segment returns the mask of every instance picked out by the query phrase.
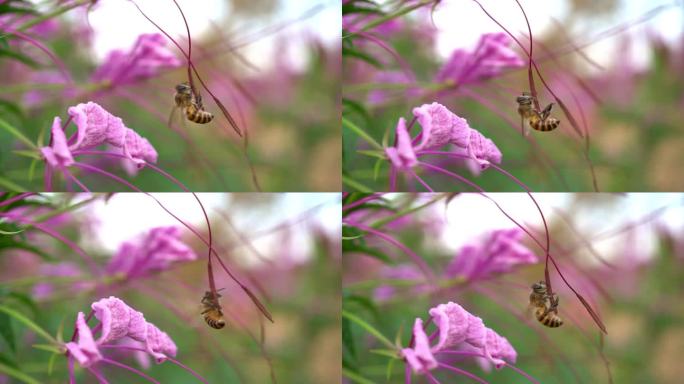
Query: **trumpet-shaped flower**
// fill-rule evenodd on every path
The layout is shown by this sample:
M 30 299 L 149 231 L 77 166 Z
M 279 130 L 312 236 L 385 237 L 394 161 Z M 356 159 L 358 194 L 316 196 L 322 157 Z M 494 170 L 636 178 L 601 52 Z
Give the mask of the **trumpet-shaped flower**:
M 41 152 L 49 167 L 64 168 L 74 164 L 74 157 L 78 150 L 87 150 L 105 144 L 117 149 L 114 151 L 124 156 L 140 168 L 144 166 L 145 162 L 156 163 L 158 155 L 156 151 L 149 141 L 124 125 L 121 119 L 111 114 L 99 105 L 93 102 L 79 104 L 68 109 L 68 113 L 77 127 L 77 131 L 72 139 L 67 140 L 59 117 L 54 117 L 51 133 L 51 145 L 41 148 Z
M 175 262 L 196 260 L 197 256 L 193 250 L 181 240 L 181 229 L 176 226 L 154 228 L 139 239 L 123 243 L 116 255 L 112 258 L 107 268 L 108 273 L 122 273 L 129 277 L 134 276 L 145 276 L 152 272 L 166 269 Z
M 437 368 L 439 364 L 436 355 L 445 352 L 463 351 L 468 352 L 477 351 L 476 355 L 482 355 L 498 369 L 509 363 L 514 364 L 517 358 L 517 353 L 508 340 L 485 326 L 482 319 L 471 314 L 459 305 L 453 302 L 449 302 L 430 309 L 429 313 L 438 329 L 437 343 L 431 346 L 430 339 L 425 332 L 422 319 L 416 318 L 413 329 L 414 343 L 412 347 L 402 349 L 402 354 L 415 373 L 424 374 L 428 371 Z
M 479 132 L 468 125 L 467 120 L 458 116 L 439 103 L 434 102 L 413 109 L 413 114 L 422 127 L 422 131 L 417 138 L 412 140 L 406 126 L 405 120 L 400 118 L 396 128 L 396 146 L 385 148 L 385 152 L 393 167 L 402 170 L 409 170 L 420 163 L 417 158 L 448 145 L 455 146 L 451 153 L 468 159 L 476 163 L 480 170 L 488 168 L 491 163 L 499 164 L 502 159 L 502 154 L 493 142 L 485 137 Z
M 525 65 L 525 61 L 518 56 L 510 47 L 513 41 L 509 36 L 504 33 L 488 33 L 482 35 L 479 40 L 474 51 L 469 51 L 462 49 L 458 49 L 454 51 L 448 60 L 441 68 L 436 76 L 436 81 L 441 82 L 452 82 L 455 84 L 461 84 L 472 83 L 496 76 L 506 69 L 512 69 L 521 67 Z
M 95 341 L 92 329 L 88 327 L 83 313 L 79 312 L 77 316 L 76 325 L 77 342 L 71 341 L 65 344 L 66 350 L 82 367 L 88 367 L 103 360 L 102 347 L 125 338 L 129 338 L 144 343 L 146 351 L 160 363 L 177 354 L 177 347 L 170 337 L 152 324 L 146 321 L 142 313 L 135 310 L 116 297 L 111 296 L 91 304 L 95 316 L 101 323 L 101 336 Z
M 92 77 L 94 81 L 109 82 L 113 85 L 117 85 L 128 84 L 155 76 L 163 69 L 174 68 L 181 66 L 182 62 L 167 48 L 165 37 L 157 32 L 152 34 L 143 34 L 139 36 L 134 45 L 129 51 L 119 50 L 114 50 L 109 53 L 101 65 L 95 72 Z

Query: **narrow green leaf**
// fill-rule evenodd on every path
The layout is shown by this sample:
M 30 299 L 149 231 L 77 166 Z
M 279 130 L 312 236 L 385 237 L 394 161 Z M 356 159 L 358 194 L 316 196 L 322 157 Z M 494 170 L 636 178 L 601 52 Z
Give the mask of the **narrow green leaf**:
M 16 351 L 16 344 L 15 337 L 11 322 L 11 319 L 9 315 L 4 313 L 0 313 L 0 334 L 7 343 L 11 350 L 15 353 Z
M 390 340 L 385 337 L 382 333 L 375 328 L 364 320 L 360 318 L 354 314 L 347 311 L 346 312 L 343 308 L 342 313 L 343 318 L 346 318 L 353 322 L 365 330 L 376 338 L 388 348 L 393 350 L 394 346 Z
M 63 354 L 64 352 L 61 348 L 51 344 L 36 344 L 32 345 L 33 348 L 58 354 Z
M 375 384 L 374 382 L 363 377 L 347 369 L 343 368 L 342 373 L 343 371 L 343 376 L 347 377 L 350 380 L 356 383 L 361 384 Z
M 363 139 L 378 150 L 383 151 L 385 150 L 380 144 L 361 128 L 349 120 L 344 117 L 342 117 L 343 126 L 350 130 Z
M 352 330 L 349 319 L 343 318 L 342 321 L 342 341 L 344 346 L 346 350 L 351 356 L 354 361 L 357 358 L 355 345 Z
M 3 177 L 0 177 L 0 190 L 4 187 L 7 191 L 18 192 L 26 192 L 27 190 L 26 188 L 22 187 L 7 179 Z
M 0 363 L 0 372 L 2 372 L 9 376 L 14 378 L 22 382 L 29 384 L 41 384 L 39 381 L 18 370 L 5 365 Z
M 56 354 L 52 354 L 49 359 L 48 364 L 48 376 L 51 376 L 53 371 L 54 363 L 55 362 L 57 357 L 61 355 Z
M 3 119 L 0 118 L 0 128 L 2 128 L 14 136 L 25 144 L 30 148 L 35 149 L 33 150 L 38 151 L 38 147 L 29 139 L 21 133 L 21 131 L 10 124 Z
M 32 330 L 37 334 L 45 339 L 50 342 L 57 344 L 57 341 L 48 333 L 38 325 L 34 322 L 26 317 L 22 314 L 9 307 L 0 304 L 0 312 L 3 312 L 9 315 Z
M 357 190 L 358 191 L 366 193 L 372 193 L 373 191 L 372 189 L 349 177 L 343 174 L 342 179 L 343 183 L 348 186 Z

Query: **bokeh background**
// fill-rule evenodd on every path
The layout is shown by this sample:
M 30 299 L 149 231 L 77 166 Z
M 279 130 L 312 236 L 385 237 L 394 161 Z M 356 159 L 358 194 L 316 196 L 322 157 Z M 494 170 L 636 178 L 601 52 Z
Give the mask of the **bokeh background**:
M 529 88 L 526 64 L 518 69 L 503 69 L 490 78 L 453 86 L 435 80 L 438 71 L 456 49 L 473 50 L 483 33 L 503 32 L 500 26 L 487 17 L 475 1 L 442 1 L 433 8 L 430 3 L 360 34 L 343 39 L 344 116 L 379 143 L 393 143 L 396 124 L 401 116 L 411 121 L 413 107 L 436 101 L 446 106 L 495 143 L 504 155 L 501 166 L 536 191 L 595 191 L 587 154 L 593 165 L 599 191 L 680 191 L 684 186 L 684 179 L 677 174 L 684 147 L 681 112 L 684 101 L 684 6 L 681 2 L 618 0 L 593 1 L 557 0 L 540 2 L 521 0 L 534 36 L 534 57 L 546 81 L 568 108 L 581 130 L 589 133 L 589 150 L 556 104 L 551 115 L 561 119 L 561 128 L 549 133 L 533 132 L 527 139 L 522 136 L 515 97 Z M 388 190 L 389 164 L 358 151 L 374 149 L 351 130 L 344 129 L 343 166 L 347 190 Z M 524 16 L 514 1 L 482 0 L 481 5 L 528 48 L 527 27 Z M 492 170 L 475 177 L 460 162 L 433 156 L 428 161 L 469 177 L 488 191 L 519 191 L 518 186 L 509 179 Z M 414 6 L 416 2 L 376 2 L 370 5 L 357 2 L 356 7 L 372 8 L 374 12 L 357 13 L 350 5 L 342 23 L 357 28 Z M 421 175 L 435 191 L 468 190 L 464 185 L 443 176 L 421 171 Z M 554 101 L 535 74 L 541 108 Z M 411 185 L 399 184 L 400 191 L 426 190 L 414 181 Z M 511 46 L 526 63 L 526 54 L 511 40 Z M 417 125 L 412 132 L 414 137 L 420 129 Z
M 601 352 L 598 327 L 578 300 L 550 267 L 554 291 L 560 295 L 560 315 L 566 321 L 562 327 L 554 329 L 544 327 L 526 314 L 530 284 L 544 279 L 544 252 L 524 234 L 508 248 L 492 245 L 492 231 L 517 228 L 491 201 L 478 194 L 443 196 L 431 194 L 387 194 L 358 207 L 345 210 L 346 225 L 343 229 L 343 309 L 368 323 L 393 343 L 407 347 L 415 318 L 429 319 L 428 310 L 438 304 L 453 301 L 484 321 L 485 325 L 508 339 L 518 353 L 517 366 L 542 383 L 610 383 L 602 355 L 609 363 L 613 383 L 678 383 L 684 373 L 678 357 L 684 349 L 684 308 L 680 299 L 684 293 L 681 282 L 684 275 L 684 196 L 680 194 L 533 194 L 545 215 L 550 232 L 551 250 L 564 275 L 600 315 L 608 331 Z M 343 323 L 344 366 L 347 382 L 404 383 L 404 363 L 373 351 L 387 348 L 358 323 L 346 319 Z M 510 215 L 544 242 L 544 229 L 538 211 L 526 194 L 488 194 Z M 469 275 L 451 263 L 465 256 L 463 248 L 471 245 L 483 250 L 528 248 L 537 256 L 537 261 L 496 258 L 511 257 L 512 253 L 481 256 L 478 260 L 460 260 L 465 264 L 492 265 L 492 271 Z M 528 381 L 510 369 L 485 371 L 470 358 L 440 356 L 440 361 L 473 373 L 491 383 L 524 383 Z M 356 230 L 353 221 L 372 226 L 401 242 L 423 259 L 436 276 L 428 280 L 404 252 L 377 237 Z M 464 383 L 472 380 L 438 368 L 431 372 L 443 383 Z M 413 383 L 429 383 L 425 376 L 414 375 Z M 360 196 L 352 194 L 345 199 L 344 207 Z M 427 333 L 432 334 L 435 326 L 429 326 Z
M 211 383 L 270 383 L 268 364 L 259 349 L 259 314 L 249 299 L 214 262 L 217 289 L 223 287 L 221 303 L 227 316 L 227 326 L 218 331 L 207 326 L 200 315 L 200 300 L 207 288 L 207 248 L 197 237 L 184 228 L 149 197 L 141 194 L 87 195 L 47 194 L 29 198 L 2 208 L 3 213 L 21 209 L 25 216 L 64 236 L 82 247 L 102 270 L 123 244 L 158 226 L 180 226 L 180 240 L 191 247 L 199 257 L 194 261 L 178 262 L 145 277 L 120 280 L 110 275 L 95 277 L 73 251 L 62 243 L 32 228 L 16 235 L 3 234 L 21 228 L 14 221 L 2 219 L 0 226 L 0 303 L 24 314 L 54 336 L 63 323 L 65 339 L 71 337 L 77 311 L 88 313 L 92 302 L 111 295 L 121 298 L 171 337 L 178 346 L 177 360 L 193 369 Z M 279 383 L 321 383 L 340 376 L 341 347 L 340 342 L 340 195 L 334 194 L 198 194 L 211 218 L 213 238 L 222 258 L 233 271 L 262 301 L 273 315 L 274 323 L 265 322 L 264 347 Z M 65 383 L 68 376 L 65 356 L 56 356 L 52 373 L 48 374 L 49 353 L 31 347 L 43 341 L 15 319 L 9 320 L 1 315 L 0 363 L 16 368 L 43 383 Z M 154 194 L 165 207 L 206 236 L 206 225 L 201 211 L 192 194 Z M 143 368 L 133 356 L 102 350 L 111 358 L 139 369 L 162 383 L 187 383 L 195 380 L 176 365 L 165 363 Z M 121 369 L 103 367 L 103 374 L 112 382 L 139 382 L 143 379 Z M 77 367 L 77 383 L 96 382 L 92 375 Z M 0 373 L 0 382 L 7 383 L 7 378 Z M 94 291 L 96 280 L 104 284 Z
M 223 0 L 201 1 L 179 0 L 192 35 L 193 60 L 204 80 L 226 107 L 241 128 L 249 133 L 248 153 L 263 191 L 333 191 L 339 188 L 340 151 L 339 104 L 340 69 L 339 44 L 340 27 L 339 0 L 302 1 L 266 0 L 253 1 Z M 17 27 L 28 21 L 65 11 L 24 32 L 48 48 L 64 65 L 74 84 L 69 86 L 46 54 L 28 42 L 3 33 L 0 54 L 0 81 L 3 85 L 0 101 L 0 117 L 34 142 L 46 145 L 54 115 L 66 120 L 68 107 L 87 101 L 97 102 L 141 135 L 149 140 L 159 153 L 158 165 L 186 184 L 193 191 L 255 191 L 248 164 L 243 153 L 243 142 L 234 132 L 206 91 L 202 91 L 205 107 L 217 117 L 208 125 L 182 124 L 177 116 L 171 128 L 166 124 L 173 105 L 174 86 L 188 79 L 182 53 L 167 40 L 167 49 L 183 64 L 177 68 L 160 68 L 133 82 L 109 85 L 94 75 L 113 50 L 130 51 L 140 34 L 160 32 L 141 15 L 131 1 L 107 0 L 88 7 L 88 1 L 64 2 L 9 2 L 1 8 L 0 23 Z M 19 155 L 15 151 L 28 149 L 5 130 L 0 130 L 0 175 L 4 189 L 42 190 L 42 160 Z M 172 1 L 144 1 L 137 5 L 187 50 L 186 32 L 183 19 Z M 82 157 L 85 161 L 105 168 L 130 180 L 143 190 L 178 191 L 177 187 L 149 170 L 130 177 L 114 160 Z M 93 191 L 128 191 L 126 187 L 101 177 L 81 174 L 77 175 Z M 57 190 L 66 190 L 64 184 L 57 184 Z M 12 7 L 34 12 L 15 12 Z

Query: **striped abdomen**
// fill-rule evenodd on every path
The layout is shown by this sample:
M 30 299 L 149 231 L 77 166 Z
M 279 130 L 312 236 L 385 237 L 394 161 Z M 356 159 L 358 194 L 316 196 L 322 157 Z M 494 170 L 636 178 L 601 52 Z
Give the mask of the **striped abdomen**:
M 536 130 L 541 131 L 551 131 L 559 127 L 560 121 L 557 119 L 552 117 L 548 117 L 544 120 L 535 115 L 535 116 L 530 117 L 529 122 L 530 127 Z
M 214 309 L 210 309 L 205 312 L 203 312 L 203 316 L 206 323 L 211 327 L 217 329 L 222 329 L 225 325 L 225 321 L 222 312 L 219 310 Z
M 203 108 L 198 108 L 196 104 L 191 104 L 185 109 L 187 119 L 196 123 L 200 124 L 204 124 L 208 123 L 213 120 L 213 114 L 204 110 Z
M 535 316 L 539 322 L 548 327 L 554 328 L 559 327 L 563 324 L 563 320 L 554 312 L 551 311 L 545 314 L 546 308 L 544 307 L 538 307 L 535 311 Z

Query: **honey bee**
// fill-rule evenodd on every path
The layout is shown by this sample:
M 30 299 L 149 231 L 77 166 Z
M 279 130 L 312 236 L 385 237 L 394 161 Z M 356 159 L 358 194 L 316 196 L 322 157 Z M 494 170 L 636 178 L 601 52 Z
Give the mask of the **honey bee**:
M 202 102 L 201 96 L 195 93 L 187 82 L 176 85 L 178 86 L 175 87 L 176 92 L 174 96 L 175 103 L 177 107 L 184 111 L 187 118 L 189 120 L 199 124 L 205 124 L 213 120 L 214 117 L 212 113 L 205 111 Z
M 220 294 L 206 291 L 204 296 L 201 301 L 202 306 L 202 310 L 201 314 L 207 324 L 213 328 L 218 329 L 222 329 L 225 325 L 225 321 L 223 317 L 222 309 L 219 303 Z
M 549 295 L 544 281 L 540 281 L 531 285 L 532 291 L 529 297 L 529 307 L 534 311 L 534 315 L 539 322 L 548 327 L 554 328 L 559 327 L 563 324 L 563 320 L 557 315 L 557 309 L 559 302 L 557 294 Z M 549 306 L 546 305 L 548 300 Z
M 530 127 L 539 131 L 551 131 L 559 127 L 560 121 L 553 117 L 549 117 L 553 104 L 553 103 L 547 105 L 540 113 L 533 105 L 534 97 L 530 94 L 524 91 L 522 95 L 517 97 L 516 100 L 518 104 L 518 112 L 521 117 L 522 123 L 524 128 Z M 524 129 L 525 136 L 529 133 L 529 129 Z

